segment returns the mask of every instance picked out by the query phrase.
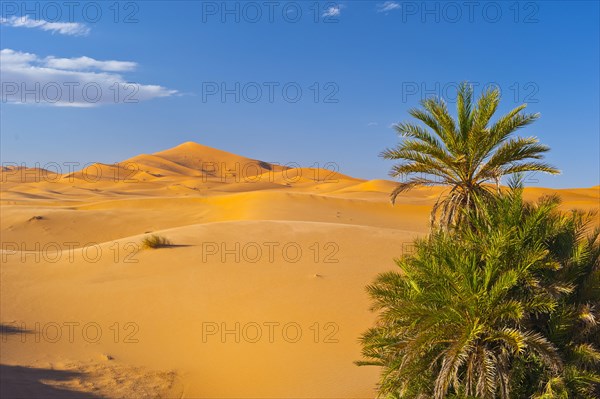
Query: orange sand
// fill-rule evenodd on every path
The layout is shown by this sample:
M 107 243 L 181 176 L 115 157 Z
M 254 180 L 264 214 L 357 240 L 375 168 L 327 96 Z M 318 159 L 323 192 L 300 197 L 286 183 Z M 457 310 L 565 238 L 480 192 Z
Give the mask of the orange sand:
M 383 180 L 366 181 L 320 169 L 285 169 L 193 143 L 188 143 L 151 155 L 140 155 L 115 165 L 96 164 L 83 171 L 60 175 L 32 169 L 6 168 L 1 171 L 1 321 L 4 327 L 1 344 L 2 397 L 85 398 L 105 397 L 246 398 L 373 398 L 378 369 L 357 367 L 352 362 L 361 358 L 358 337 L 373 321 L 364 287 L 380 272 L 394 267 L 393 259 L 410 250 L 412 238 L 427 232 L 430 208 L 441 188 L 419 189 L 402 196 L 393 208 L 388 199 L 395 182 Z M 600 185 L 594 188 L 557 190 L 530 188 L 525 193 L 530 200 L 556 191 L 564 200 L 563 208 L 598 209 L 600 198 Z M 140 249 L 141 240 L 151 231 L 167 238 L 175 245 L 158 249 Z

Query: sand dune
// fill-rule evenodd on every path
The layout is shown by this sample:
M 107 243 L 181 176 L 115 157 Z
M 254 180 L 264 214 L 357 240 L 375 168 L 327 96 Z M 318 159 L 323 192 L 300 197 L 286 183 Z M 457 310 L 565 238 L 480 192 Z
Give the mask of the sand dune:
M 150 155 L 140 155 L 114 165 L 97 164 L 89 170 L 57 175 L 37 169 L 3 168 L 1 175 L 1 249 L 2 397 L 85 398 L 105 397 L 264 398 L 373 398 L 377 374 L 376 368 L 359 368 L 352 363 L 360 358 L 357 338 L 373 321 L 364 287 L 377 273 L 394 267 L 392 259 L 410 251 L 412 239 L 427 232 L 430 207 L 442 191 L 438 188 L 417 189 L 400 197 L 396 207 L 389 205 L 389 193 L 395 183 L 384 180 L 366 181 L 323 169 L 293 168 L 258 161 L 193 143 L 188 143 Z M 600 199 L 599 186 L 585 189 L 552 190 L 541 188 L 526 189 L 528 199 L 558 192 L 566 208 L 597 209 Z M 141 249 L 141 241 L 151 232 L 168 238 L 174 246 L 157 249 Z

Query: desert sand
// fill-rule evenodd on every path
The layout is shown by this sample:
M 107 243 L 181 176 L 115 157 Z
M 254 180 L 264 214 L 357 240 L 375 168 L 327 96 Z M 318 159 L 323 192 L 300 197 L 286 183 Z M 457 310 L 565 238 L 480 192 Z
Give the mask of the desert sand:
M 393 259 L 411 251 L 411 240 L 427 232 L 430 208 L 442 191 L 440 187 L 417 189 L 401 196 L 394 207 L 388 201 L 394 182 L 385 180 L 362 180 L 327 170 L 272 165 L 190 142 L 150 155 L 140 155 L 114 165 L 95 164 L 79 171 L 66 173 L 12 166 L 2 168 L 1 203 L 1 362 L 1 397 L 78 398 L 374 398 L 378 369 L 353 365 L 360 357 L 359 335 L 375 320 L 364 287 L 380 272 L 394 268 Z M 599 209 L 600 187 L 556 190 L 536 187 L 525 190 L 528 200 L 557 192 L 563 199 L 563 209 Z M 173 246 L 143 250 L 140 242 L 151 233 L 170 239 Z

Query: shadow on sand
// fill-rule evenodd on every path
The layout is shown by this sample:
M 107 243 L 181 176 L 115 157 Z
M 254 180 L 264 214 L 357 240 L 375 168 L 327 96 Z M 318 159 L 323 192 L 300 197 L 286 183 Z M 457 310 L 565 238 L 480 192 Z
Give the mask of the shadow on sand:
M 34 332 L 31 330 L 24 329 L 20 327 L 15 323 L 9 324 L 4 323 L 0 323 L 0 335 L 3 337 L 2 342 L 6 342 L 6 337 L 11 335 L 22 334 L 30 334 Z
M 47 398 L 52 399 L 56 398 L 67 399 L 95 399 L 100 397 L 89 393 L 74 391 L 50 385 L 56 382 L 62 382 L 85 377 L 82 373 L 67 371 L 0 364 L 0 398 L 5 399 L 28 399 Z M 27 330 L 20 327 L 16 324 L 11 324 L 1 323 L 0 328 L 1 341 L 4 345 L 8 336 L 13 336 L 19 334 L 30 334 L 34 332 Z
M 50 385 L 55 382 L 61 382 L 84 377 L 82 373 L 49 369 L 15 366 L 0 364 L 0 397 L 4 399 L 15 399 L 20 398 L 35 399 L 39 398 L 58 399 L 96 399 L 101 397 L 89 393 L 69 390 Z

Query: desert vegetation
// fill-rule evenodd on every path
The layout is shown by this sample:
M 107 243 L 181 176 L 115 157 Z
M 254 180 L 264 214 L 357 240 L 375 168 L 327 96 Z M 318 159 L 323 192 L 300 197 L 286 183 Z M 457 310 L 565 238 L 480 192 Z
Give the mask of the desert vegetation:
M 463 208 L 473 208 L 499 191 L 502 177 L 529 172 L 560 173 L 552 165 L 539 161 L 550 148 L 539 143 L 536 137 L 511 137 L 515 131 L 532 123 L 539 118 L 539 114 L 525 114 L 526 103 L 518 106 L 492 123 L 492 119 L 500 103 L 500 92 L 498 88 L 486 90 L 475 103 L 473 96 L 473 87 L 465 82 L 460 85 L 457 92 L 456 121 L 450 113 L 444 100 L 436 97 L 429 98 L 421 102 L 422 109 L 410 109 L 409 114 L 423 124 L 403 123 L 394 126 L 402 141 L 394 148 L 387 149 L 381 153 L 382 158 L 402 161 L 391 169 L 390 175 L 401 180 L 391 194 L 391 199 L 394 203 L 398 195 L 413 188 L 421 186 L 443 185 L 449 187 L 449 192 L 438 200 L 433 207 L 431 215 L 432 226 L 437 220 L 441 226 L 449 226 L 460 221 L 463 215 L 459 210 Z
M 397 261 L 400 271 L 382 273 L 367 289 L 374 302 L 373 308 L 380 312 L 377 325 L 362 336 L 364 363 L 383 367 L 379 389 L 383 397 L 402 398 L 597 398 L 600 394 L 600 332 L 598 308 L 600 301 L 600 282 L 598 230 L 588 235 L 589 216 L 580 212 L 563 213 L 558 210 L 559 197 L 546 197 L 533 204 L 523 201 L 521 188 L 516 188 L 482 205 L 479 213 L 465 209 L 465 225 L 451 231 L 437 230 L 415 243 L 416 253 Z
M 155 234 L 145 237 L 142 241 L 142 247 L 148 249 L 156 249 L 171 246 L 172 242 L 166 238 Z
M 364 359 L 357 364 L 380 366 L 379 396 L 385 398 L 480 398 L 484 399 L 535 398 L 542 399 L 575 398 L 590 399 L 600 397 L 600 230 L 591 228 L 593 213 L 560 211 L 560 197 L 554 195 L 542 197 L 536 203 L 523 200 L 522 173 L 527 171 L 558 172 L 553 167 L 537 161 L 548 148 L 533 138 L 508 139 L 512 132 L 536 119 L 538 115 L 523 115 L 521 105 L 488 127 L 488 123 L 499 103 L 499 92 L 485 92 L 474 107 L 472 103 L 472 89 L 464 83 L 458 93 L 458 124 L 453 120 L 442 100 L 434 99 L 423 101 L 424 111 L 412 110 L 411 114 L 433 130 L 437 137 L 417 125 L 399 124 L 396 128 L 405 139 L 397 148 L 383 153 L 386 158 L 404 160 L 391 171 L 394 176 L 413 176 L 392 191 L 392 200 L 405 191 L 420 185 L 444 184 L 450 186 L 450 193 L 433 205 L 432 220 L 436 221 L 436 211 L 441 210 L 440 222 L 432 224 L 430 234 L 414 242 L 415 252 L 396 261 L 399 270 L 381 273 L 367 289 L 378 317 L 375 326 L 364 333 L 361 339 Z M 513 174 L 508 188 L 500 188 L 500 177 Z

